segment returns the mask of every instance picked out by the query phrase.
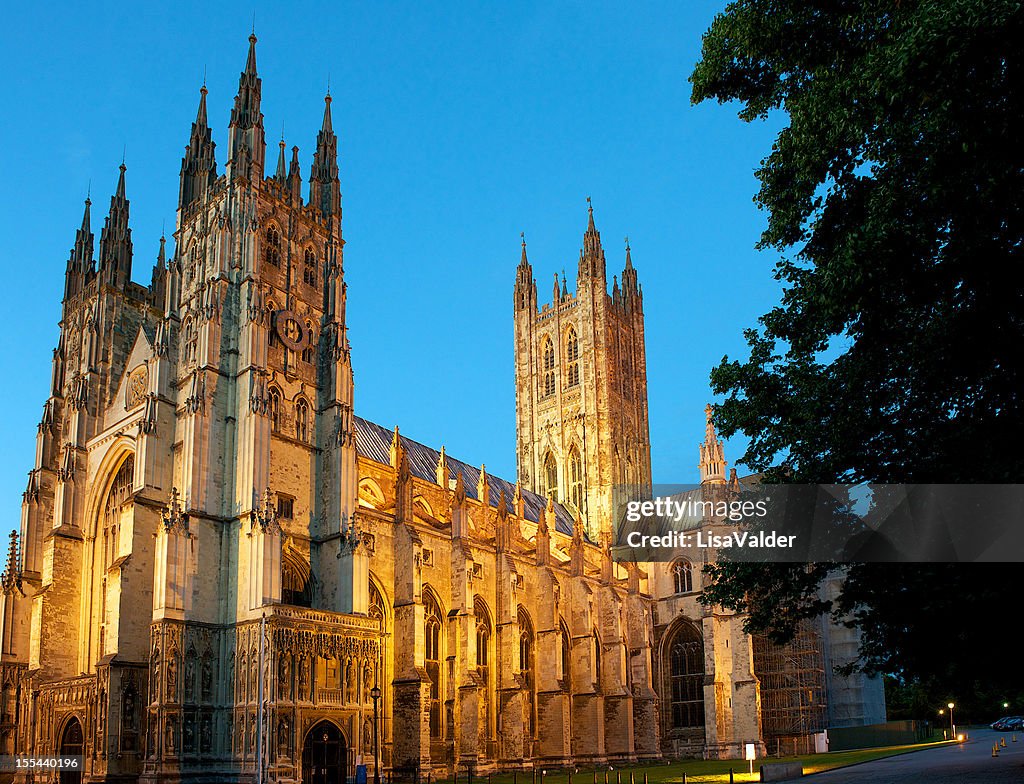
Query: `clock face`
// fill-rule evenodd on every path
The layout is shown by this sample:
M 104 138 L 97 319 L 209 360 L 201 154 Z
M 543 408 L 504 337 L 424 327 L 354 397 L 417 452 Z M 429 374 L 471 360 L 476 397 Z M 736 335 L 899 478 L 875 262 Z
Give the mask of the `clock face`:
M 308 340 L 307 331 L 294 312 L 287 310 L 281 310 L 276 314 L 275 329 L 282 342 L 292 351 L 301 351 Z

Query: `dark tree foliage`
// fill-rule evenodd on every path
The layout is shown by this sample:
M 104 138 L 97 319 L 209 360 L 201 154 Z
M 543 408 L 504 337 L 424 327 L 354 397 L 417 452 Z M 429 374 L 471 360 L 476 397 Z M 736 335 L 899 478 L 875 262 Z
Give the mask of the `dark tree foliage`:
M 692 77 L 692 101 L 740 102 L 740 118 L 750 122 L 778 109 L 790 118 L 757 173 L 761 185 L 755 199 L 769 219 L 758 247 L 780 253 L 775 275 L 785 284 L 782 302 L 745 333 L 750 355 L 741 361 L 727 357 L 711 373 L 713 390 L 727 396 L 715 418 L 725 436 L 742 430 L 751 440 L 741 462 L 766 474 L 766 481 L 827 482 L 1019 482 L 1024 474 L 1024 97 L 1024 14 L 1021 3 L 1004 0 L 737 0 L 712 22 Z M 754 566 L 725 563 L 712 567 L 705 601 L 751 612 L 746 625 L 785 640 L 798 620 L 830 609 L 851 616 L 864 633 L 860 666 L 943 687 L 975 665 L 994 665 L 977 645 L 1007 639 L 995 608 L 1021 591 L 1019 567 L 853 565 L 835 607 L 817 600 L 817 586 L 827 567 Z

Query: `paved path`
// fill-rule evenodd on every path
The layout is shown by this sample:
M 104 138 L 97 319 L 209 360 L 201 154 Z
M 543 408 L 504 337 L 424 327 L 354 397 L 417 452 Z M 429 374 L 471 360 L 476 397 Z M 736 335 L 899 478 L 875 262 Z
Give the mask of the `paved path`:
M 916 752 L 817 774 L 807 779 L 808 784 L 964 784 L 978 782 L 982 784 L 1007 784 L 1011 782 L 1024 784 L 1024 735 L 1017 733 L 1017 743 L 1011 742 L 1011 734 L 986 729 L 971 731 L 970 740 L 961 744 Z M 1002 738 L 1006 738 L 1007 748 L 1000 750 L 998 758 L 991 758 L 991 747 Z

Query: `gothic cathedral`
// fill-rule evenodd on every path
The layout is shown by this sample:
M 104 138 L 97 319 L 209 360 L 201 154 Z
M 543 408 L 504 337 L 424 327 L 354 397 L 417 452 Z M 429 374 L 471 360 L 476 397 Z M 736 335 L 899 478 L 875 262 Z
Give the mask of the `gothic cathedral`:
M 814 710 L 795 730 L 765 715 L 772 672 L 757 670 L 758 642 L 743 634 L 738 618 L 699 606 L 700 563 L 618 564 L 611 561 L 611 491 L 616 484 L 651 490 L 642 290 L 629 253 L 609 292 L 604 253 L 591 208 L 573 294 L 556 278 L 552 304 L 540 307 L 524 240 L 514 291 L 518 478 L 512 483 L 356 415 L 347 327 L 340 180 L 329 94 L 304 188 L 297 148 L 280 143 L 275 170 L 265 173 L 266 149 L 255 36 L 251 36 L 219 167 L 203 89 L 182 164 L 173 254 L 161 243 L 149 287 L 136 284 L 124 164 L 95 251 L 89 200 L 67 264 L 60 333 L 22 510 L 0 585 L 0 754 L 81 755 L 83 782 L 344 781 L 361 765 L 395 776 L 616 764 L 676 755 L 740 756 L 743 743 L 807 733 L 832 718 L 828 629 L 812 631 L 806 644 Z M 709 422 L 702 472 L 725 460 Z

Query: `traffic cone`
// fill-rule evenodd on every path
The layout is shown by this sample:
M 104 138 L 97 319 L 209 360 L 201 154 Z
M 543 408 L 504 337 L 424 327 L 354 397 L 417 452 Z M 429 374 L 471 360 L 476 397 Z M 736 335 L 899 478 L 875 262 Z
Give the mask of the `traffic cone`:
M 1006 748 L 1007 743 L 1006 745 L 1005 737 L 1001 737 L 1000 740 L 1000 747 L 1002 748 Z
M 992 749 L 992 757 L 998 757 L 999 755 L 998 748 L 998 744 L 994 743 Z
M 1017 742 L 1016 733 L 1012 734 L 1012 742 Z

